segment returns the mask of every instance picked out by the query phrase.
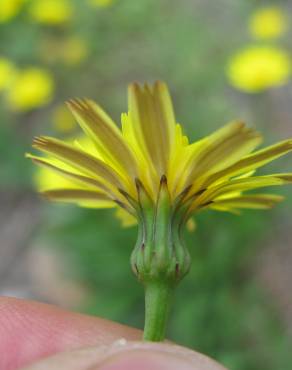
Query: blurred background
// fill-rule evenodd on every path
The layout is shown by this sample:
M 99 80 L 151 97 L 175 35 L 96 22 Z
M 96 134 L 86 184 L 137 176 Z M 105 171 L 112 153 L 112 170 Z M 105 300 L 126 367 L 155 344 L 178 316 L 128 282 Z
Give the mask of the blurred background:
M 123 228 L 110 210 L 81 209 L 75 206 L 48 204 L 38 196 L 36 190 L 44 180 L 42 173 L 24 158 L 34 135 L 43 134 L 70 139 L 81 132 L 63 104 L 70 97 L 91 97 L 100 103 L 119 124 L 121 112 L 127 111 L 126 86 L 134 80 L 142 82 L 162 79 L 168 83 L 174 100 L 177 119 L 193 141 L 237 117 L 263 132 L 266 144 L 292 136 L 292 103 L 291 66 L 292 37 L 291 16 L 292 5 L 291 1 L 227 0 L 139 0 L 0 0 L 0 279 L 0 294 L 35 299 L 103 317 L 141 328 L 143 324 L 143 292 L 130 271 L 129 256 L 136 240 L 136 228 Z M 240 216 L 205 211 L 196 218 L 196 231 L 186 231 L 186 239 L 193 258 L 192 270 L 177 290 L 168 335 L 170 339 L 214 357 L 228 367 L 237 370 L 291 369 L 292 303 L 291 188 L 282 188 L 278 191 L 288 199 L 271 211 L 246 211 Z M 269 166 L 269 171 L 291 171 L 291 155 Z

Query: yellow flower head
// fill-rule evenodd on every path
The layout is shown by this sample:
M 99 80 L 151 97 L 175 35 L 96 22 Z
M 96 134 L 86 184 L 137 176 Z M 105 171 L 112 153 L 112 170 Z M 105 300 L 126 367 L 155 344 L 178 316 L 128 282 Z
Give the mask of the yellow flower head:
M 194 214 L 204 209 L 234 212 L 246 208 L 266 209 L 283 199 L 279 195 L 256 193 L 249 194 L 248 191 L 292 182 L 292 174 L 254 175 L 257 169 L 292 150 L 292 139 L 283 141 L 263 149 L 255 150 L 262 140 L 259 133 L 240 122 L 232 122 L 197 142 L 189 143 L 180 126 L 176 123 L 171 100 L 167 87 L 163 82 L 157 82 L 153 85 L 144 85 L 132 84 L 129 88 L 129 112 L 122 114 L 122 129 L 118 127 L 101 107 L 87 99 L 73 99 L 67 103 L 83 131 L 90 141 L 84 142 L 78 140 L 72 143 L 44 136 L 34 138 L 33 147 L 44 153 L 43 157 L 27 154 L 33 161 L 66 179 L 66 183 L 55 181 L 41 187 L 45 198 L 57 201 L 75 203 L 82 206 L 99 207 L 120 207 L 139 220 L 142 212 L 153 204 L 159 204 L 156 218 L 164 219 L 163 213 L 179 214 L 180 222 L 185 222 Z
M 25 0 L 0 0 L 0 23 L 3 23 L 8 22 L 16 16 L 20 11 Z
M 30 13 L 32 18 L 35 22 L 51 25 L 55 25 L 62 24 L 68 21 L 72 18 L 73 12 L 73 7 L 72 3 L 68 0 L 36 0 L 31 4 Z
M 38 68 L 28 68 L 18 73 L 18 74 L 10 85 L 7 94 L 6 98 L 8 103 L 13 110 L 21 111 L 25 111 L 33 109 L 42 106 L 46 104 L 52 99 L 54 87 L 54 83 L 53 79 L 51 75 L 48 71 Z
M 281 9 L 277 7 L 271 6 L 273 7 L 265 7 L 258 10 L 251 16 L 249 23 L 249 30 L 252 36 L 259 39 L 273 39 L 283 35 L 288 27 L 288 21 L 285 15 Z
M 16 70 L 13 64 L 8 59 L 0 57 L 0 91 L 4 90 L 9 87 L 9 86 L 11 82 L 15 76 L 16 72 Z
M 288 82 L 291 74 L 291 65 L 290 56 L 285 51 L 275 47 L 267 46 L 249 46 L 232 56 L 227 69 L 227 73 L 230 83 L 236 88 L 246 92 L 253 93 L 261 91 L 271 87 L 283 85 Z
M 88 0 L 89 5 L 96 7 L 107 7 L 111 5 L 112 5 L 112 4 L 114 0 Z

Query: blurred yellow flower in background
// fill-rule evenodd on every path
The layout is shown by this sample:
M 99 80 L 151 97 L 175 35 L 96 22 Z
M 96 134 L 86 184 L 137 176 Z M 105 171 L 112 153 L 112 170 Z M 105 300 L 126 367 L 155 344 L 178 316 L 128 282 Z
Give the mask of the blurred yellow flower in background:
M 15 76 L 16 72 L 16 68 L 15 68 L 14 64 L 7 59 L 2 57 L 0 57 L 0 91 L 1 91 L 7 88 Z
M 281 9 L 277 7 L 265 7 L 258 10 L 251 16 L 249 24 L 249 28 L 251 35 L 259 39 L 271 39 L 276 38 L 284 34 L 288 27 L 288 21 L 285 15 Z
M 128 227 L 135 226 L 137 223 L 137 221 L 134 216 L 130 215 L 127 211 L 122 208 L 118 207 L 115 212 L 115 216 L 120 222 L 121 226 L 126 228 Z
M 13 110 L 24 111 L 30 110 L 35 108 L 46 104 L 52 99 L 54 87 L 54 83 L 52 75 L 47 71 L 43 69 L 39 68 L 28 68 L 18 73 L 16 77 L 12 82 L 9 87 L 6 98 L 9 105 Z
M 112 5 L 113 1 L 114 0 L 88 0 L 89 5 L 99 7 L 106 7 Z
M 270 46 L 249 46 L 232 56 L 227 68 L 227 75 L 231 84 L 237 89 L 252 93 L 258 92 L 271 87 L 283 85 L 283 84 L 287 83 L 291 74 L 291 64 L 290 57 L 287 52 L 279 48 Z
M 61 58 L 65 64 L 71 65 L 75 65 L 80 63 L 86 59 L 89 53 L 88 45 L 87 44 L 85 40 L 79 37 L 71 37 L 63 41 L 63 43 L 61 53 Z
M 37 22 L 50 25 L 56 25 L 64 23 L 68 21 L 72 18 L 73 12 L 73 6 L 71 2 L 67 0 L 38 0 L 31 3 L 30 13 L 32 18 Z
M 72 36 L 64 38 L 48 37 L 43 39 L 39 46 L 39 51 L 41 59 L 47 63 L 57 63 L 61 62 L 67 65 L 73 66 L 81 63 L 86 60 L 89 54 L 89 49 L 87 41 L 83 38 L 78 36 Z
M 53 126 L 56 130 L 57 131 L 63 133 L 68 133 L 72 131 L 77 125 L 75 119 L 71 113 L 67 108 L 67 107 L 62 104 L 56 107 L 53 112 L 52 117 Z
M 9 21 L 12 19 L 19 13 L 22 6 L 25 1 L 26 0 L 0 0 L 0 23 L 4 23 Z

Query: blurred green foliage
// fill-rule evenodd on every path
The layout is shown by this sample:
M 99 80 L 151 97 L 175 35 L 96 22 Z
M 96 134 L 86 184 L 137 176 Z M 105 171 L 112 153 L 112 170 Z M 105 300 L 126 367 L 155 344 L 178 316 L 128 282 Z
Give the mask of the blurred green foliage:
M 148 81 L 159 79 L 167 81 L 172 92 L 178 121 L 183 124 L 191 139 L 196 139 L 234 118 L 252 119 L 270 138 L 281 139 L 272 120 L 275 115 L 270 104 L 271 96 L 266 92 L 253 97 L 234 92 L 228 85 L 225 76 L 226 61 L 231 53 L 249 39 L 246 24 L 248 16 L 259 5 L 257 1 L 197 1 L 140 0 L 115 0 L 111 6 L 92 9 L 82 1 L 72 1 L 76 15 L 66 24 L 50 26 L 33 22 L 25 9 L 9 22 L 0 25 L 0 55 L 10 59 L 19 67 L 39 66 L 52 72 L 56 86 L 53 101 L 44 108 L 27 112 L 11 113 L 5 102 L 5 96 L 1 96 L 0 119 L 0 145 L 1 189 L 5 191 L 15 190 L 32 192 L 32 166 L 23 156 L 34 134 L 55 132 L 51 120 L 55 108 L 62 101 L 75 96 L 90 96 L 106 108 L 119 123 L 119 113 L 126 110 L 126 85 L 133 80 Z M 274 213 L 248 212 L 240 217 L 208 212 L 197 217 L 197 230 L 193 233 L 186 232 L 186 240 L 193 257 L 192 269 L 177 291 L 168 335 L 171 339 L 212 356 L 233 370 L 290 369 L 292 358 L 287 336 L 279 312 L 253 276 L 253 262 L 258 252 L 258 247 L 271 238 L 272 216 L 279 224 L 289 206 L 282 205 Z M 71 267 L 69 275 L 87 286 L 92 296 L 81 306 L 84 311 L 138 327 L 143 327 L 143 294 L 141 286 L 133 278 L 129 265 L 129 257 L 136 238 L 136 229 L 122 229 L 110 211 L 87 210 L 69 206 L 44 205 L 44 221 L 39 233 L 39 238 L 50 239 L 63 254 Z M 77 63 L 70 63 L 59 56 L 60 42 L 72 36 L 81 38 L 88 47 L 88 55 Z

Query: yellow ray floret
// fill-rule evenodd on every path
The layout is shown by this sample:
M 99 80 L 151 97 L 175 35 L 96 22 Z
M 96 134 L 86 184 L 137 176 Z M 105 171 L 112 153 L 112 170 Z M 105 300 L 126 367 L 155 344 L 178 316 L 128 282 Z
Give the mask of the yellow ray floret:
M 82 206 L 97 208 L 120 207 L 118 214 L 124 225 L 133 224 L 133 220 L 139 217 L 139 209 L 143 202 L 155 204 L 162 185 L 167 187 L 173 212 L 179 212 L 185 222 L 195 213 L 207 207 L 219 211 L 236 212 L 243 208 L 258 209 L 268 209 L 283 199 L 280 195 L 245 193 L 251 190 L 292 183 L 292 173 L 255 176 L 256 169 L 291 151 L 292 147 L 292 139 L 286 140 L 262 149 L 255 150 L 262 140 L 261 135 L 253 129 L 247 127 L 241 122 L 232 122 L 208 136 L 194 143 L 189 143 L 180 126 L 176 122 L 171 100 L 166 84 L 158 81 L 153 86 L 133 84 L 129 86 L 129 112 L 122 115 L 122 126 L 121 130 L 103 110 L 90 99 L 74 99 L 68 102 L 69 107 L 87 138 L 70 142 L 66 142 L 45 136 L 35 138 L 33 147 L 42 152 L 45 156 L 26 155 L 43 168 L 44 173 L 54 173 L 55 179 L 43 176 L 39 178 L 42 192 L 49 200 L 75 203 Z

